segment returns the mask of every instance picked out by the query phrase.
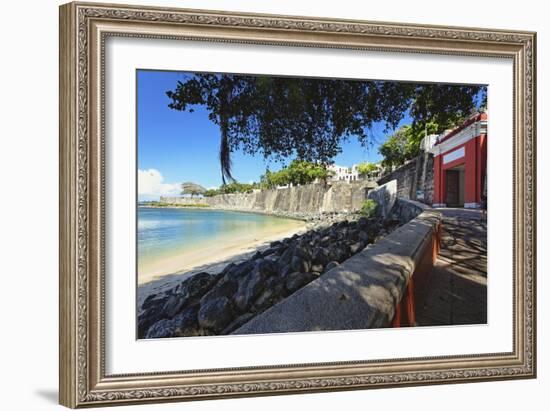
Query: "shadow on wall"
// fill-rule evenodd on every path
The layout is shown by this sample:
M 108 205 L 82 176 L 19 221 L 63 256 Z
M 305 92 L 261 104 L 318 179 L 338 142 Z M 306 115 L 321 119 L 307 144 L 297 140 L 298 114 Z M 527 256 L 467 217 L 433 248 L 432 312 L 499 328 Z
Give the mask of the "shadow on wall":
M 387 218 L 391 212 L 393 208 L 397 198 L 397 180 L 392 180 L 388 182 L 377 188 L 370 190 L 367 195 L 367 198 L 375 201 L 378 205 L 377 211 L 383 219 Z

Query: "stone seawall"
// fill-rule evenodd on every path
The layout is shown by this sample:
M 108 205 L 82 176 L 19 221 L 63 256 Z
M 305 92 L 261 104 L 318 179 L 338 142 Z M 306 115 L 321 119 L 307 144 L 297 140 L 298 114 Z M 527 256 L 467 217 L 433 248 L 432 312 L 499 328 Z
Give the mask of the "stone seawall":
M 258 190 L 248 194 L 241 193 L 237 194 L 227 194 L 210 197 L 193 198 L 185 197 L 161 197 L 160 202 L 168 204 L 187 205 L 206 204 L 213 208 L 226 210 L 247 211 L 293 216 L 301 218 L 324 213 L 347 213 L 359 210 L 368 190 L 374 187 L 373 183 L 334 183 L 327 188 L 322 184 L 314 184 L 269 190 Z

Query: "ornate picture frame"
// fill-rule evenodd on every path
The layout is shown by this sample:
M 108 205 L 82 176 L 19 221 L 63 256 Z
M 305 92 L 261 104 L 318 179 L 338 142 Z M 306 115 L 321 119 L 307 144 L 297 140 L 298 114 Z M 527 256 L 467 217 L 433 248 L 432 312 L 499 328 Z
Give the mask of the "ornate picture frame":
M 536 33 L 529 32 L 310 18 L 298 17 L 84 3 L 70 3 L 60 7 L 60 369 L 60 403 L 71 408 L 122 404 L 283 394 L 527 378 L 536 376 L 536 116 Z M 105 372 L 105 206 L 105 80 L 105 41 L 110 37 L 125 37 L 149 39 L 200 40 L 213 42 L 367 50 L 459 56 L 497 57 L 512 60 L 513 68 L 513 189 L 513 351 L 481 354 L 300 364 L 109 375 Z

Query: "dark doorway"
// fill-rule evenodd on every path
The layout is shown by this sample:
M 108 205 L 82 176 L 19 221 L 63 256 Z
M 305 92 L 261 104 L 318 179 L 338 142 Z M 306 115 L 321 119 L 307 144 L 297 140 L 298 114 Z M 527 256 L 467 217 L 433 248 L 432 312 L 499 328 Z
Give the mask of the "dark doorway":
M 446 203 L 448 207 L 456 207 L 460 206 L 460 197 L 459 193 L 460 185 L 460 174 L 459 170 L 446 170 Z

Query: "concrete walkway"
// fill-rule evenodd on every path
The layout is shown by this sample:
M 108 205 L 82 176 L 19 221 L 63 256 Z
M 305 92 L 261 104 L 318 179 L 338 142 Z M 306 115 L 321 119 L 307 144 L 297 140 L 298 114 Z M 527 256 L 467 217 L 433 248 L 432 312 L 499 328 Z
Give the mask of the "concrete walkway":
M 487 322 L 487 228 L 486 217 L 480 210 L 442 208 L 437 210 L 442 213 L 443 218 L 441 251 L 427 284 L 417 296 L 416 322 L 418 326 L 431 325 L 482 324 Z

